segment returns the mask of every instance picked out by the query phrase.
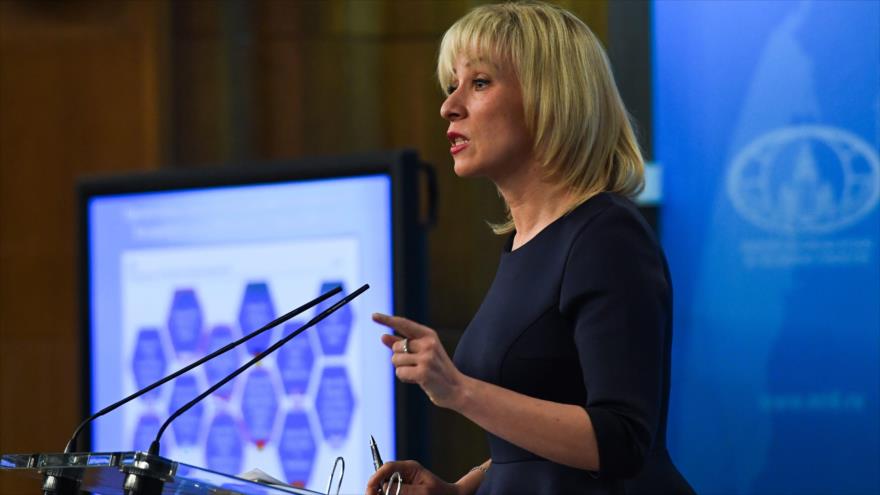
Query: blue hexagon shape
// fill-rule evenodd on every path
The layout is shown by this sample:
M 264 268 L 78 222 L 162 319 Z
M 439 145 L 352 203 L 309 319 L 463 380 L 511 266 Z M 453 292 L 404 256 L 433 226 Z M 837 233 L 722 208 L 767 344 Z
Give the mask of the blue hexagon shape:
M 223 473 L 233 474 L 241 472 L 243 459 L 243 446 L 241 440 L 240 429 L 236 419 L 225 413 L 219 413 L 213 420 L 209 429 L 205 451 L 207 465 L 209 469 Z
M 161 424 L 159 418 L 151 414 L 146 414 L 139 419 L 135 431 L 132 444 L 132 450 L 139 451 L 148 451 L 150 446 L 158 431 Z
M 321 378 L 315 406 L 325 439 L 331 446 L 338 447 L 344 442 L 348 434 L 355 404 L 346 370 L 343 366 L 331 366 L 324 369 Z
M 274 307 L 270 294 L 268 286 L 265 282 L 252 282 L 246 286 L 239 314 L 239 321 L 243 336 L 265 325 L 276 318 Z M 254 356 L 269 347 L 273 331 L 269 330 L 255 337 L 246 343 L 246 348 Z
M 194 353 L 198 351 L 199 339 L 201 335 L 203 318 L 201 308 L 194 289 L 177 289 L 174 294 L 168 319 L 168 328 L 173 346 L 177 354 L 186 353 Z
M 275 389 L 268 371 L 262 368 L 257 368 L 250 373 L 245 384 L 242 400 L 242 412 L 249 435 L 259 449 L 262 449 L 269 440 L 271 436 L 278 407 L 278 402 Z
M 348 303 L 316 325 L 317 331 L 324 355 L 340 355 L 345 353 L 353 318 L 351 307 Z M 318 304 L 315 312 L 319 313 L 330 307 L 345 296 L 344 283 L 331 281 L 322 283 L 320 292 L 324 293 L 336 287 L 342 287 L 342 292 Z
M 158 328 L 144 328 L 138 333 L 132 359 L 132 367 L 136 388 L 141 389 L 165 376 L 167 363 Z M 157 388 L 143 395 L 141 399 L 154 403 L 160 395 L 160 389 Z
M 314 355 L 309 337 L 305 331 L 277 350 L 277 364 L 285 390 L 288 395 L 297 394 L 305 394 L 306 392 L 314 363 Z M 302 326 L 303 322 L 296 321 L 284 325 L 284 336 L 288 335 Z
M 170 426 L 173 431 L 176 442 L 180 446 L 188 446 L 198 443 L 204 409 L 202 403 L 197 403 L 189 410 L 174 420 Z M 191 375 L 182 375 L 175 380 L 168 411 L 169 415 L 193 399 L 201 392 L 195 377 Z
M 212 385 L 231 373 L 241 365 L 240 352 L 238 348 L 233 348 L 225 353 L 209 361 L 204 364 L 207 377 L 210 384 Z M 233 331 L 229 326 L 223 325 L 218 325 L 212 329 L 208 338 L 209 354 L 226 345 L 238 336 L 233 335 Z M 233 388 L 234 379 L 214 392 L 215 396 L 227 399 L 231 396 Z
M 316 450 L 314 439 L 308 418 L 304 412 L 292 411 L 286 417 L 282 431 L 278 450 L 283 471 L 288 482 L 292 485 L 299 487 L 304 487 L 308 484 L 315 460 Z

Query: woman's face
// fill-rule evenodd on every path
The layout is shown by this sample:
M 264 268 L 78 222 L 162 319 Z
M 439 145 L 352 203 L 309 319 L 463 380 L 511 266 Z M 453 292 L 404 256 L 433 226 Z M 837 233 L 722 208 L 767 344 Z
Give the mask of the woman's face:
M 520 85 L 513 70 L 479 59 L 472 59 L 461 56 L 453 64 L 454 77 L 447 90 L 448 95 L 441 107 L 441 116 L 450 122 L 447 135 L 451 145 L 450 151 L 454 159 L 454 171 L 460 177 L 484 176 L 498 183 L 533 162 L 532 140 L 526 128 Z

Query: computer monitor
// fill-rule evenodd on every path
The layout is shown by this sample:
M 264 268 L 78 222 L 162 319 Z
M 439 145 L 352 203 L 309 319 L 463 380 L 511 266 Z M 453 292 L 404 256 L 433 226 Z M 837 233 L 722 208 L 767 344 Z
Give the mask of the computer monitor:
M 420 319 L 424 304 L 424 235 L 419 214 L 419 161 L 414 152 L 396 152 L 220 169 L 204 169 L 85 180 L 79 185 L 82 235 L 82 324 L 86 415 L 94 412 L 176 370 L 338 285 L 347 293 L 368 282 L 370 289 L 327 320 L 309 329 L 174 421 L 162 438 L 161 456 L 233 475 L 256 467 L 287 483 L 323 491 L 336 456 L 347 460 L 342 492 L 360 492 L 372 471 L 368 441 L 373 434 L 386 459 L 395 458 L 396 441 L 394 372 L 379 336 L 386 330 L 371 322 L 371 312 L 406 314 Z M 328 306 L 326 302 L 283 325 L 252 340 L 97 420 L 91 427 L 91 451 L 147 450 L 159 427 L 173 411 Z

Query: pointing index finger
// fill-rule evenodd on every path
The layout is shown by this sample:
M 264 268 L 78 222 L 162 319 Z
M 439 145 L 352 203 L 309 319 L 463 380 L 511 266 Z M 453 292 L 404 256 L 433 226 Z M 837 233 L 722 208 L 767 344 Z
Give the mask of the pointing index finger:
M 429 335 L 431 331 L 430 329 L 413 321 L 403 317 L 386 315 L 381 313 L 374 313 L 372 316 L 374 321 L 393 329 L 400 334 L 408 338 L 418 338 L 424 336 Z

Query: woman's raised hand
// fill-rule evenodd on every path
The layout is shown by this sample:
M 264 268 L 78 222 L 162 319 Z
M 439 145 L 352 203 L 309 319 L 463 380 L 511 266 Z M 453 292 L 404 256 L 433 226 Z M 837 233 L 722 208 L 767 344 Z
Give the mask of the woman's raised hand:
M 405 495 L 459 495 L 460 491 L 457 485 L 445 482 L 423 467 L 417 461 L 396 461 L 383 464 L 368 481 L 365 495 L 375 495 L 380 492 L 384 493 L 383 483 L 387 482 L 395 472 L 399 472 L 404 482 L 400 494 Z M 389 493 L 397 493 L 397 486 L 396 481 L 390 488 Z
M 402 382 L 418 384 L 435 405 L 454 409 L 457 401 L 460 397 L 466 377 L 456 368 L 443 347 L 436 332 L 430 328 L 402 317 L 373 313 L 373 321 L 395 330 L 401 337 L 386 334 L 381 337 L 383 343 L 393 351 L 392 362 L 396 375 Z

